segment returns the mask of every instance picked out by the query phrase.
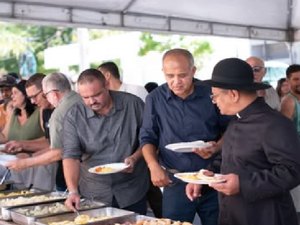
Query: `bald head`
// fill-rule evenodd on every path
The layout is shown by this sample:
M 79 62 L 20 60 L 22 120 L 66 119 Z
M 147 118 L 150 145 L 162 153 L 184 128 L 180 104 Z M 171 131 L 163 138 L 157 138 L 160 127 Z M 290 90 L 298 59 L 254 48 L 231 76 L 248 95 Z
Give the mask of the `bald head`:
M 247 57 L 246 61 L 252 68 L 253 69 L 254 77 L 254 81 L 257 82 L 262 82 L 262 80 L 266 72 L 265 65 L 263 60 L 257 57 L 252 56 L 248 58 Z

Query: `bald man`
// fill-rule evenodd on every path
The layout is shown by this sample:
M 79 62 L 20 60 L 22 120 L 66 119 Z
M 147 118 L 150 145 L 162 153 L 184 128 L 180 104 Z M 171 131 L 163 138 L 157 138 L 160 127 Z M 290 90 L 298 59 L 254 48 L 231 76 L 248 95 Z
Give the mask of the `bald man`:
M 245 61 L 252 67 L 252 68 L 254 76 L 254 81 L 256 82 L 261 83 L 266 73 L 266 70 L 265 65 L 263 60 L 257 57 L 252 56 L 250 57 Z M 265 90 L 260 90 L 257 92 L 258 96 L 263 97 L 265 97 L 264 98 L 266 102 L 270 107 L 279 111 L 280 109 L 280 100 L 278 95 L 273 87 L 272 87 Z

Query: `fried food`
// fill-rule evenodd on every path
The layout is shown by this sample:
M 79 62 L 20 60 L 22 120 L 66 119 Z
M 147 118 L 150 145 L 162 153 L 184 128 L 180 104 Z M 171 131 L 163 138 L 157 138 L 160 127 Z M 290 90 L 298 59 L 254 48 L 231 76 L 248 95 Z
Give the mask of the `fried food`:
M 95 167 L 95 172 L 100 173 L 108 173 L 113 171 L 113 168 L 110 167 L 100 166 L 96 168 Z

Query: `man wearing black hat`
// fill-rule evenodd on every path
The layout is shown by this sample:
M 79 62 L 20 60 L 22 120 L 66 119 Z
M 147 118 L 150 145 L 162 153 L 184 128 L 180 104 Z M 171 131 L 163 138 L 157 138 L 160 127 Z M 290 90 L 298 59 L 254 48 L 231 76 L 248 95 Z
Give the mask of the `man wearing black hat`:
M 269 85 L 254 82 L 252 69 L 245 61 L 235 58 L 229 58 L 219 62 L 214 68 L 211 80 L 203 81 L 212 87 L 212 100 L 219 108 L 222 114 L 229 115 L 236 115 L 236 119 L 231 121 L 223 137 L 221 172 L 226 182 L 211 184 L 211 187 L 220 192 L 219 199 L 220 212 L 219 225 L 264 225 L 268 224 L 277 225 L 297 225 L 297 218 L 295 208 L 289 191 L 300 183 L 300 145 L 297 132 L 291 121 L 286 118 L 276 111 L 269 107 L 261 97 L 257 97 L 257 90 L 267 89 Z M 187 196 L 192 200 L 199 195 L 200 185 L 188 184 L 186 190 Z

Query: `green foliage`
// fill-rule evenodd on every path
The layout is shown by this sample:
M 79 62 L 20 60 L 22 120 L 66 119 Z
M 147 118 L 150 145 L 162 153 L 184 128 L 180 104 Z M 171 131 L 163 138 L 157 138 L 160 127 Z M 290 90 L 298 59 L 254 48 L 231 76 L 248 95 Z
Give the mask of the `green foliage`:
M 33 52 L 37 61 L 37 71 L 41 72 L 46 73 L 52 72 L 54 70 L 46 70 L 43 65 L 44 65 L 44 58 L 43 51 L 49 47 L 72 43 L 74 39 L 73 28 L 65 28 L 41 26 L 33 26 L 21 24 L 0 23 L 0 30 L 1 34 L 0 39 L 0 57 L 4 60 L 0 61 L 0 68 L 4 68 L 5 71 L 19 71 L 18 61 L 21 54 L 28 50 Z M 11 63 L 11 60 L 5 60 L 7 58 L 13 58 L 14 63 Z
M 188 49 L 193 55 L 195 59 L 195 63 L 198 68 L 202 68 L 202 59 L 213 52 L 212 48 L 209 42 L 192 39 L 185 36 L 179 35 L 155 35 L 145 32 L 141 34 L 140 38 L 142 45 L 138 53 L 139 56 L 143 56 L 147 55 L 150 51 L 154 51 L 163 52 L 170 49 L 175 48 L 175 47 Z

